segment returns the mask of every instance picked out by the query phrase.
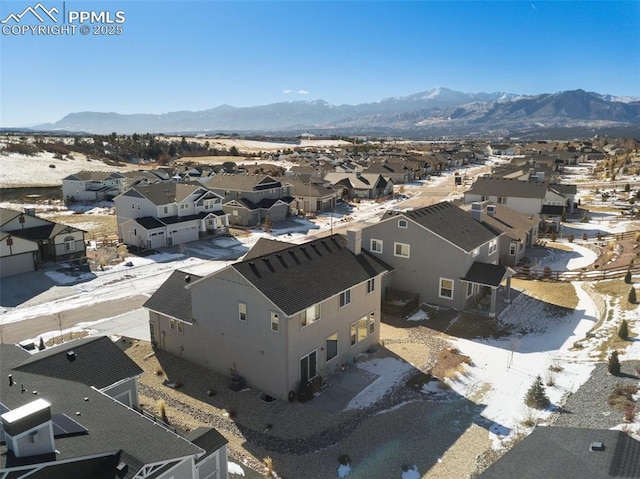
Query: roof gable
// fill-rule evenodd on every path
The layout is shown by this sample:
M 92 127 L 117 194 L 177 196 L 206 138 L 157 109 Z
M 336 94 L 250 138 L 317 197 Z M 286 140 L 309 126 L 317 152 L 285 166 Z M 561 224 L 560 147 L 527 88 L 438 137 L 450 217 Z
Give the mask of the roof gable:
M 176 269 L 170 276 L 158 289 L 143 305 L 143 307 L 181 321 L 189 323 L 193 322 L 191 300 L 191 294 L 189 290 L 186 286 L 202 277 Z

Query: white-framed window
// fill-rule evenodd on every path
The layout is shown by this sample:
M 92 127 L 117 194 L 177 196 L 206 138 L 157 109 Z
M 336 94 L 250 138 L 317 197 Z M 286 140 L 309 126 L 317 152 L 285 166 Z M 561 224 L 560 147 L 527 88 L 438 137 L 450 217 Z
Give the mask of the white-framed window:
M 485 195 L 481 195 L 481 201 L 488 201 L 489 199 L 489 197 Z
M 515 256 L 517 252 L 518 246 L 516 242 L 511 242 L 510 244 L 509 251 L 509 255 L 511 256 Z
M 215 199 L 205 199 L 203 202 L 204 208 L 205 210 L 209 210 L 214 208 L 215 203 Z
M 188 207 L 188 205 L 186 204 L 180 204 L 180 209 L 187 209 Z
M 439 297 L 447 299 L 453 299 L 454 283 L 453 279 L 444 278 L 440 278 L 439 283 Z
M 279 314 L 276 312 L 271 312 L 271 330 L 275 332 L 279 332 Z
M 497 202 L 500 204 L 506 204 L 507 202 L 507 197 L 498 196 L 497 198 Z
M 163 212 L 164 214 L 168 214 L 168 206 L 164 206 L 163 208 Z
M 182 333 L 183 332 L 184 324 L 180 321 L 178 321 L 177 324 L 177 328 L 178 332 Z
M 398 228 L 407 228 L 408 226 L 408 221 L 405 219 L 401 219 L 399 220 L 398 221 Z
M 480 252 L 480 248 L 478 247 L 479 248 L 475 248 L 472 252 L 472 257 L 474 257 L 478 256 Z
M 358 341 L 360 341 L 367 338 L 368 332 L 368 316 L 364 316 L 358 320 Z
M 370 251 L 374 253 L 382 254 L 383 252 L 383 241 L 381 240 L 375 239 L 371 239 L 370 242 Z
M 238 305 L 239 315 L 239 320 L 245 322 L 247 321 L 247 304 L 239 301 Z
M 375 312 L 371 312 L 370 314 L 369 312 L 369 334 L 370 334 L 374 333 L 375 329 Z
M 401 243 L 395 242 L 394 245 L 394 256 L 409 258 L 410 256 L 410 245 L 408 244 Z
M 336 332 L 326 338 L 325 343 L 326 360 L 327 362 L 334 358 L 338 355 L 338 336 L 337 332 Z
M 496 252 L 497 248 L 497 240 L 491 240 L 489 244 L 489 254 L 492 254 Z
M 69 236 L 64 238 L 64 248 L 65 252 L 70 252 L 75 251 L 76 247 L 75 243 L 75 239 L 73 236 Z
M 474 284 L 470 282 L 467 283 L 466 293 L 466 297 L 468 298 L 473 295 L 474 288 Z
M 375 278 L 372 278 L 367 281 L 367 292 L 368 294 L 374 291 L 375 289 Z
M 169 320 L 170 328 L 171 329 L 175 329 L 176 327 L 176 322 L 175 320 L 170 318 Z
M 350 289 L 340 293 L 340 307 L 344 307 L 350 303 Z
M 357 330 L 358 322 L 356 321 L 357 322 L 352 322 L 350 325 L 350 346 L 356 345 L 357 341 Z
M 320 305 L 316 304 L 308 308 L 301 313 L 301 327 L 304 327 L 320 319 Z

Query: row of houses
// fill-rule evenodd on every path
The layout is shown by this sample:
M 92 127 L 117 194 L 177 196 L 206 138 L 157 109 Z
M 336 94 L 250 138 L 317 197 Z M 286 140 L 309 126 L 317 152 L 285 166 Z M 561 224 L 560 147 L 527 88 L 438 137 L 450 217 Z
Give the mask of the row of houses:
M 273 397 L 290 399 L 298 395 L 305 383 L 344 364 L 378 344 L 383 303 L 391 292 L 399 291 L 417 297 L 419 302 L 459 309 L 480 309 L 492 316 L 496 314 L 499 292 L 501 300 L 509 301 L 511 269 L 537 239 L 538 216 L 517 213 L 503 206 L 486 202 L 473 204 L 470 212 L 449 201 L 406 212 L 389 211 L 374 225 L 348 232 L 346 237 L 333 235 L 298 245 L 261 238 L 242 260 L 208 276 L 199 277 L 177 270 L 144 305 L 149 311 L 151 336 L 155 346 L 223 374 L 232 369 L 244 377 L 249 385 Z

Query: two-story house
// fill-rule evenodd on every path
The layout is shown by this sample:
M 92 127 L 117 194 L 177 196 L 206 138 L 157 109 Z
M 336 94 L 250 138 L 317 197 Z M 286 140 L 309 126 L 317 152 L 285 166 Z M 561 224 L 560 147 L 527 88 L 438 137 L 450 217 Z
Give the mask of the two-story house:
M 125 182 L 125 176 L 117 172 L 84 171 L 84 170 L 63 178 L 62 183 L 62 192 L 64 201 L 100 201 L 112 198 L 123 192 L 122 186 Z
M 293 200 L 290 191 L 290 185 L 267 175 L 225 174 L 208 177 L 199 181 L 210 190 L 223 197 L 223 209 L 229 217 L 230 224 L 242 226 L 254 226 L 263 222 L 268 217 L 272 223 L 285 220 L 289 212 L 289 206 Z
M 464 193 L 464 203 L 470 203 L 488 201 L 495 204 L 501 204 L 521 213 L 526 214 L 547 214 L 560 215 L 565 208 L 567 213 L 573 212 L 575 200 L 576 189 L 575 185 L 566 185 L 554 184 L 544 181 L 521 181 L 517 179 L 489 177 L 481 177 L 476 179 L 471 188 Z
M 340 190 L 336 190 L 325 186 L 309 178 L 304 180 L 297 177 L 287 179 L 291 187 L 290 191 L 294 200 L 291 204 L 291 210 L 293 214 L 301 214 L 326 212 L 334 210 Z
M 506 266 L 499 265 L 499 245 L 501 232 L 475 220 L 467 213 L 450 202 L 442 202 L 434 205 L 406 212 L 390 211 L 384 214 L 378 223 L 364 228 L 362 232 L 362 247 L 394 268 L 385 283 L 392 288 L 419 295 L 422 302 L 458 309 L 463 309 L 490 294 L 489 314 L 495 316 L 497 291 L 503 281 L 511 276 Z
M 86 250 L 84 238 L 85 232 L 77 228 L 37 217 L 32 209 L 27 209 L 23 212 L 8 209 L 0 208 L 0 276 L 5 277 L 27 272 L 33 271 L 45 263 L 50 262 L 58 263 L 67 261 L 81 263 L 86 257 Z
M 198 240 L 201 233 L 217 234 L 228 232 L 229 221 L 222 208 L 222 197 L 195 182 L 165 182 L 142 186 L 135 186 L 113 199 L 116 210 L 119 237 L 128 245 L 144 249 L 175 245 Z
M 143 371 L 114 343 L 105 336 L 79 339 L 32 353 L 17 345 L 0 344 L 0 371 L 5 381 L 0 390 L 0 417 L 2 434 L 0 444 L 0 477 L 14 478 L 133 479 L 145 478 L 164 479 L 178 478 L 191 479 L 228 478 L 227 440 L 214 429 L 195 431 L 187 438 L 159 419 L 141 409 L 138 400 L 137 379 Z
M 378 344 L 381 307 L 381 279 L 390 268 L 368 252 L 360 250 L 359 232 L 350 232 L 347 242 L 338 234 L 299 245 L 271 242 L 256 257 L 249 252 L 247 258 L 203 278 L 180 272 L 174 273 L 144 305 L 149 310 L 151 334 L 156 347 L 173 353 L 222 374 L 229 375 L 231 370 L 245 378 L 248 385 L 276 398 L 293 398 L 307 382 Z
M 390 179 L 385 179 L 381 174 L 370 174 L 357 172 L 351 173 L 330 172 L 326 174 L 324 180 L 328 183 L 337 187 L 342 187 L 347 198 L 352 199 L 375 199 L 387 196 L 393 193 L 393 181 Z

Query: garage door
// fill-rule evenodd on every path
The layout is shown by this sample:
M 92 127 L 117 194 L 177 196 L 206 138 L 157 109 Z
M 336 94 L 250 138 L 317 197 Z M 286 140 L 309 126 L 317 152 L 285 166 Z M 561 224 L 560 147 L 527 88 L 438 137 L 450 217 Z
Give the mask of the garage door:
M 166 245 L 165 240 L 165 234 L 162 230 L 162 232 L 151 233 L 150 236 L 150 245 L 151 249 L 164 247 Z
M 34 271 L 35 269 L 33 258 L 33 253 L 28 252 L 23 254 L 4 257 L 0 258 L 0 277 L 7 277 L 22 273 Z
M 185 243 L 198 240 L 198 230 L 196 226 L 192 226 L 187 228 L 172 230 L 172 241 L 173 245 Z

